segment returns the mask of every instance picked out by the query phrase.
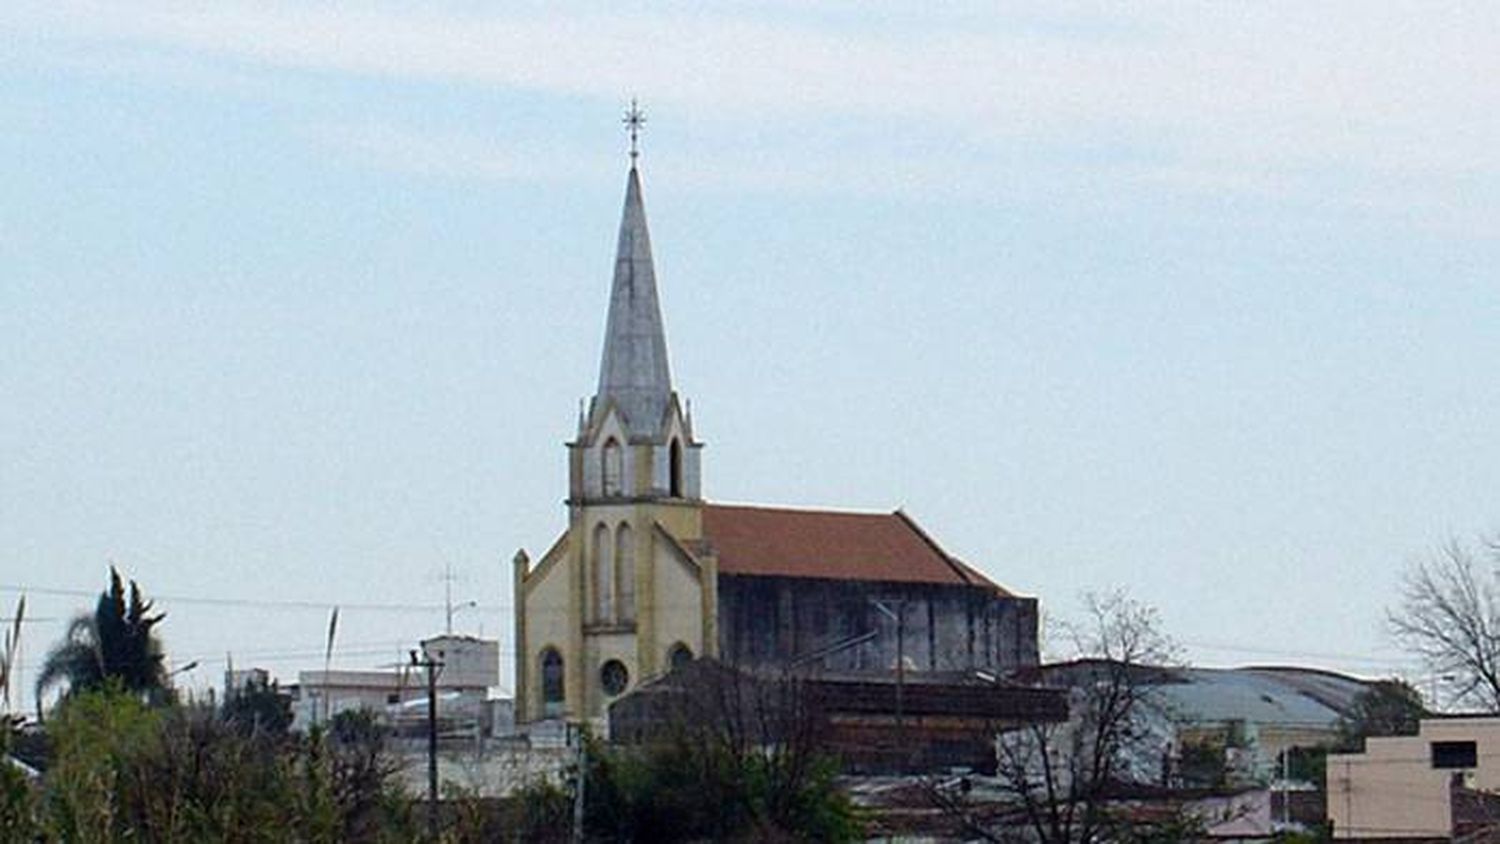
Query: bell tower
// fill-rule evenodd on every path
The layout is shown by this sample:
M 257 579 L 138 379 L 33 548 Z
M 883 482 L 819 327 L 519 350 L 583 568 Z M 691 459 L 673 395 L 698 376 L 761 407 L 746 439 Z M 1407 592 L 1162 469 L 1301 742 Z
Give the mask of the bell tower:
M 636 136 L 644 119 L 634 103 L 624 119 L 631 135 L 631 158 L 619 231 L 596 392 L 580 412 L 576 436 L 569 444 L 568 534 L 533 568 L 522 556 L 516 559 L 518 716 L 524 720 L 558 716 L 579 719 L 600 719 L 613 699 L 684 658 L 716 653 L 716 564 L 702 544 L 701 445 L 693 435 L 692 420 L 673 388 L 637 158 Z

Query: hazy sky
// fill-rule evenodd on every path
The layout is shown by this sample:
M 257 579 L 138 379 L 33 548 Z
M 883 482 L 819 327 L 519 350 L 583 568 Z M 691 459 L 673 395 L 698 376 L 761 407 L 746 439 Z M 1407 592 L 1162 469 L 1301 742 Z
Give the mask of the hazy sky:
M 28 589 L 27 672 L 116 564 L 161 600 L 168 649 L 198 685 L 216 683 L 227 653 L 281 675 L 319 666 L 329 607 L 343 607 L 337 665 L 364 668 L 399 658 L 418 636 L 442 630 L 443 567 L 453 568 L 458 630 L 501 636 L 510 675 L 510 555 L 545 550 L 565 526 L 565 441 L 595 381 L 626 163 L 619 113 L 637 95 L 648 113 L 642 169 L 675 378 L 705 441 L 705 490 L 713 500 L 909 510 L 954 553 L 1063 618 L 1076 611 L 1079 592 L 1121 586 L 1160 609 L 1166 628 L 1203 664 L 1297 662 L 1383 675 L 1410 665 L 1382 633 L 1402 568 L 1446 540 L 1500 529 L 1496 480 L 1500 475 L 1500 8 L 1492 3 L 1139 3 L 883 4 L 581 4 L 562 16 L 549 4 L 108 3 L 9 0 L 0 20 L 0 615 Z

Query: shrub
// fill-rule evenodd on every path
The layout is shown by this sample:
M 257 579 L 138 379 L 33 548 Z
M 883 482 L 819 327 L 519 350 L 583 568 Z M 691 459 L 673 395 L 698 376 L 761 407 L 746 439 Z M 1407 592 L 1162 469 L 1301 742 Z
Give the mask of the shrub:
M 55 754 L 45 779 L 44 823 L 50 836 L 67 841 L 155 840 L 245 842 L 300 841 L 311 842 L 412 840 L 409 801 L 394 785 L 392 764 L 377 741 L 345 739 L 317 732 L 307 737 L 242 729 L 206 707 L 182 706 L 149 709 L 135 696 L 113 689 L 76 695 L 63 702 L 49 725 Z

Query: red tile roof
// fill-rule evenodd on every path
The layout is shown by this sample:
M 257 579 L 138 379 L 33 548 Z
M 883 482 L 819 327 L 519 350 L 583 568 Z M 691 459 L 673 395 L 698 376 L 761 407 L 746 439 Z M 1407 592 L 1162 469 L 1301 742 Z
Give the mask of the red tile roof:
M 717 553 L 720 573 L 732 575 L 752 575 L 982 586 L 1006 594 L 1010 593 L 945 552 L 904 513 L 870 513 L 709 504 L 703 507 L 703 534 Z

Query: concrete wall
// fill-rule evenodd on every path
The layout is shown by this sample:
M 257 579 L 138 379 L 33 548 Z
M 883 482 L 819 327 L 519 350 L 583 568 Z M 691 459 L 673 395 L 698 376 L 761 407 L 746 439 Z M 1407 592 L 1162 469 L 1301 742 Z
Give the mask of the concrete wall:
M 1327 762 L 1327 810 L 1338 838 L 1448 837 L 1452 828 L 1449 788 L 1454 773 L 1462 774 L 1470 787 L 1483 790 L 1500 789 L 1500 718 L 1424 719 L 1418 736 L 1367 739 L 1364 754 L 1331 754 Z M 1477 749 L 1477 766 L 1471 769 L 1436 768 L 1433 763 L 1432 743 L 1444 741 L 1474 741 Z
M 730 575 L 719 576 L 719 645 L 723 661 L 741 666 L 779 668 L 788 661 L 872 630 L 878 633 L 875 639 L 808 664 L 827 672 L 886 675 L 896 666 L 898 643 L 896 623 L 874 606 L 877 599 L 894 608 L 893 601 L 904 601 L 904 656 L 908 670 L 937 672 L 986 671 L 1000 673 L 1038 663 L 1036 600 L 998 596 L 987 590 L 974 587 Z
M 380 671 L 317 670 L 300 672 L 296 686 L 289 690 L 292 694 L 293 728 L 306 729 L 314 724 L 321 723 L 342 712 L 364 710 L 383 714 L 393 705 L 426 698 L 425 678 L 420 672 Z
M 469 743 L 456 741 L 443 744 L 437 756 L 440 793 L 449 786 L 456 786 L 479 797 L 490 798 L 505 797 L 522 788 L 544 782 L 563 783 L 568 765 L 576 761 L 577 751 L 568 747 L 537 748 L 514 742 L 481 742 Z M 392 749 L 399 766 L 396 777 L 411 795 L 425 795 L 427 790 L 427 762 L 425 740 L 393 742 Z
M 444 663 L 439 676 L 439 685 L 445 688 L 460 687 L 484 690 L 499 685 L 499 644 L 497 640 L 457 635 L 443 635 L 424 640 L 421 647 L 427 655 Z

